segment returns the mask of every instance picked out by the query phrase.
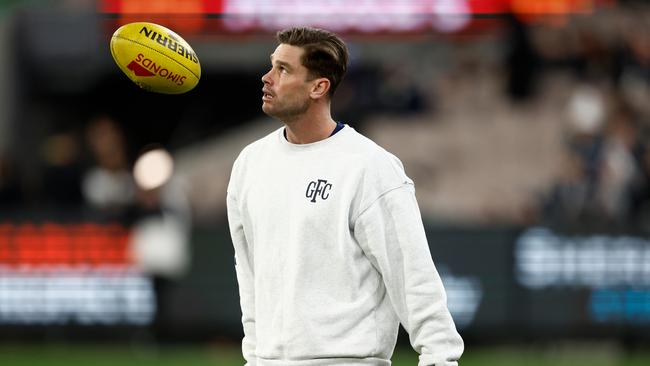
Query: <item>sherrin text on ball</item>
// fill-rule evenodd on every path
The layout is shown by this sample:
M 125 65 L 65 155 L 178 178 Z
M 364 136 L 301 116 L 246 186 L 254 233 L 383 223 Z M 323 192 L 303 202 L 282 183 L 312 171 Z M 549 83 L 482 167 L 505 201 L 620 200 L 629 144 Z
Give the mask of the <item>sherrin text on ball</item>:
M 110 46 L 112 56 L 119 67 L 135 84 L 148 91 L 169 94 L 179 94 L 187 92 L 194 88 L 198 83 L 201 75 L 201 67 L 198 57 L 190 45 L 176 33 L 167 28 L 157 24 L 146 22 L 135 22 L 123 25 L 115 31 L 111 39 Z

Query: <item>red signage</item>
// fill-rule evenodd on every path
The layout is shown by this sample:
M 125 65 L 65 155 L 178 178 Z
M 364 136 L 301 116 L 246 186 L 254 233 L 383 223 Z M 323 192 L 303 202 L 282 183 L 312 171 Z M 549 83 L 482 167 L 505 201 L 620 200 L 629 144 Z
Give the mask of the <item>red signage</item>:
M 119 266 L 133 266 L 128 252 L 129 231 L 123 226 L 115 224 L 105 225 L 91 223 L 70 225 L 52 224 L 35 225 L 29 224 L 0 224 L 0 265 L 11 267 L 39 267 L 62 266 L 70 267 Z
M 198 0 L 98 0 L 98 12 L 111 15 L 112 27 L 136 21 L 149 21 L 169 27 L 184 35 L 225 36 L 260 34 L 273 34 L 279 29 L 298 24 L 322 27 L 336 32 L 365 35 L 397 34 L 401 35 L 435 33 L 449 34 L 474 33 L 482 34 L 487 30 L 498 26 L 500 15 L 513 14 L 523 21 L 529 23 L 563 24 L 570 14 L 585 14 L 593 12 L 597 8 L 615 4 L 616 0 L 401 0 L 368 0 L 360 1 L 338 0 Z
M 82 325 L 107 325 L 124 324 L 141 326 L 151 323 L 155 313 L 155 295 L 151 279 L 137 269 L 129 253 L 129 229 L 123 225 L 91 223 L 65 224 L 51 223 L 40 224 L 26 223 L 0 223 L 0 304 L 0 324 L 47 325 L 75 324 Z
M 340 13 L 379 14 L 377 13 L 394 14 L 418 10 L 425 14 L 434 12 L 438 9 L 445 11 L 449 14 L 459 13 L 480 14 L 494 14 L 510 12 L 529 12 L 543 14 L 561 14 L 569 12 L 580 12 L 591 11 L 595 5 L 612 4 L 614 0 L 446 0 L 367 0 L 358 2 L 343 0 L 267 0 L 261 1 L 247 0 L 98 0 L 98 10 L 103 13 L 122 14 L 194 14 L 219 15 L 272 13 L 283 14 L 300 12 L 304 13 L 306 9 L 310 9 L 314 12 L 322 14 L 334 9 Z

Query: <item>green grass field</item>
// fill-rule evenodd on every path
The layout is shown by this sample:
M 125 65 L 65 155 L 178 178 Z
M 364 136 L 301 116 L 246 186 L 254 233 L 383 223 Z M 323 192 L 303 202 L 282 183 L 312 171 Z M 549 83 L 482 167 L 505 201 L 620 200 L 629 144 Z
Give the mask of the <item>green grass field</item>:
M 148 347 L 140 346 L 82 345 L 68 344 L 37 346 L 33 345 L 5 345 L 0 345 L 0 365 L 5 366 L 135 366 L 219 366 L 244 365 L 237 346 L 227 345 Z M 595 345 L 565 345 L 553 347 L 521 349 L 515 346 L 491 348 L 469 348 L 461 360 L 461 365 L 466 366 L 644 366 L 650 365 L 650 351 L 642 353 L 628 354 L 614 347 Z M 417 365 L 417 355 L 410 348 L 397 348 L 393 360 L 393 366 Z

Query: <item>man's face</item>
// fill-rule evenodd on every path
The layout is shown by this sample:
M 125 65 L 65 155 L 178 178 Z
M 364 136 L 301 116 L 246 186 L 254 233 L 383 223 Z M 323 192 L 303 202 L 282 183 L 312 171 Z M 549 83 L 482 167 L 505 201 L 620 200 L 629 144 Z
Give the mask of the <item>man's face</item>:
M 305 113 L 309 107 L 311 102 L 309 95 L 311 85 L 308 69 L 301 64 L 300 59 L 304 51 L 302 48 L 285 44 L 280 44 L 271 56 L 271 69 L 262 77 L 263 87 L 262 108 L 265 113 L 286 122 L 291 120 Z

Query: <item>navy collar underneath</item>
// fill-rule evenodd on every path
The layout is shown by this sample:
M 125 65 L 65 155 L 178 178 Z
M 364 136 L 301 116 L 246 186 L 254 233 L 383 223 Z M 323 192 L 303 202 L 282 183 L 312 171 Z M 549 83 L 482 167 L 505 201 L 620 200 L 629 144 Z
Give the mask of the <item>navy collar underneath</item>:
M 337 121 L 337 124 L 335 128 L 331 134 L 330 137 L 334 135 L 339 132 L 339 131 L 345 127 L 346 126 L 342 123 Z
M 330 137 L 334 135 L 344 128 L 346 126 L 342 123 L 337 121 L 337 124 L 335 128 L 331 134 L 330 133 Z M 285 139 L 287 139 L 287 136 L 286 127 L 283 132 Z

